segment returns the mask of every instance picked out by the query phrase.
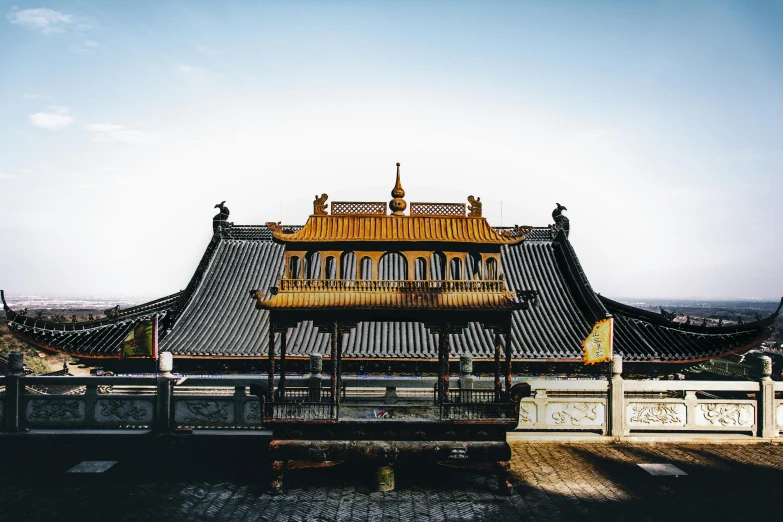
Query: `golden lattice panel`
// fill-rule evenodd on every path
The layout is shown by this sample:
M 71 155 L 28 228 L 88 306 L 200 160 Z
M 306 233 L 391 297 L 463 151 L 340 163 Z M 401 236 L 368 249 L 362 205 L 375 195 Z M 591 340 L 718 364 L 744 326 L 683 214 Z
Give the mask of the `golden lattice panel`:
M 385 202 L 332 202 L 332 215 L 350 215 L 354 214 L 373 215 L 385 215 L 386 213 L 387 206 Z
M 450 216 L 465 216 L 466 206 L 464 203 L 427 203 L 419 202 L 410 204 L 410 215 L 427 215 Z

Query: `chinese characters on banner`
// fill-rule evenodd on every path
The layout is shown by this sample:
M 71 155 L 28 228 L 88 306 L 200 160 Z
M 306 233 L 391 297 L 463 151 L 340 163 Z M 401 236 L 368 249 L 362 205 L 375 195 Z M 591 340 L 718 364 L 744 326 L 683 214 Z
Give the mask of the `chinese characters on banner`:
M 157 343 L 158 339 L 157 330 L 158 322 L 157 317 L 152 318 L 154 319 L 136 324 L 121 344 L 122 357 L 148 357 L 157 358 Z
M 584 340 L 582 344 L 584 352 L 584 364 L 592 364 L 611 361 L 613 351 L 613 318 L 609 318 L 597 322 L 590 333 Z

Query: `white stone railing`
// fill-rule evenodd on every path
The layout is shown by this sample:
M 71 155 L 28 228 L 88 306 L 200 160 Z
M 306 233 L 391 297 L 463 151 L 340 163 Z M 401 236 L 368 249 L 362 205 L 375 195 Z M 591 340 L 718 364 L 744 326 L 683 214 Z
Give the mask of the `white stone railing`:
M 622 378 L 622 360 L 615 355 L 612 379 L 603 381 L 571 379 L 557 380 L 530 380 L 531 396 L 521 400 L 517 431 L 564 431 L 587 430 L 618 437 L 645 432 L 721 432 L 744 433 L 766 438 L 778 438 L 783 427 L 783 399 L 775 399 L 775 392 L 783 392 L 783 383 L 771 381 L 769 361 L 762 358 L 762 378 L 758 381 L 639 380 L 626 380 Z
M 776 433 L 780 433 L 781 430 L 783 430 L 783 399 L 775 399 L 774 403 L 775 405 L 775 427 Z M 774 392 L 783 393 L 783 382 L 775 382 L 773 388 Z
M 758 427 L 758 400 L 744 399 L 718 399 L 698 397 L 698 392 L 707 392 L 711 395 L 722 392 L 730 392 L 731 396 L 741 393 L 758 395 L 760 387 L 759 382 L 691 381 L 624 381 L 625 396 L 623 407 L 625 431 L 716 431 L 749 432 L 755 435 Z M 675 392 L 684 398 L 628 398 L 627 395 L 633 393 L 638 395 L 651 392 L 666 393 Z
M 522 399 L 520 404 L 518 430 L 585 430 L 607 432 L 608 428 L 607 418 L 608 404 L 607 394 L 608 390 L 608 380 L 539 380 L 533 379 L 528 381 L 531 387 L 531 397 Z

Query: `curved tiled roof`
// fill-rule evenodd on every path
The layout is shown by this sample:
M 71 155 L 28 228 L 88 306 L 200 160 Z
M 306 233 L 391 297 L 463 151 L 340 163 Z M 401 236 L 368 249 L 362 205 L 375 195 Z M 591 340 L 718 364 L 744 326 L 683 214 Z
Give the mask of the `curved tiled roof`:
M 5 306 L 11 331 L 36 345 L 81 356 L 119 356 L 119 344 L 134 324 L 155 315 L 159 317 L 161 348 L 180 356 L 254 357 L 266 356 L 270 312 L 256 309 L 247 292 L 252 288 L 265 292 L 277 285 L 283 262 L 283 247 L 272 241 L 270 230 L 261 226 L 230 226 L 217 229 L 190 283 L 183 292 L 120 312 L 119 318 L 93 323 L 63 324 L 37 323 L 32 318 L 20 316 Z M 597 320 L 611 314 L 615 319 L 615 351 L 631 362 L 685 362 L 715 357 L 761 344 L 780 309 L 764 320 L 731 327 L 696 327 L 667 322 L 661 316 L 598 296 L 594 293 L 564 233 L 550 228 L 534 228 L 520 244 L 502 246 L 502 261 L 508 290 L 539 290 L 538 304 L 525 311 L 512 311 L 511 349 L 515 359 L 531 361 L 581 361 L 581 343 Z M 437 339 L 419 322 L 368 322 L 360 323 L 345 336 L 344 356 L 348 358 L 384 358 L 429 359 L 437 358 Z M 493 358 L 493 334 L 472 322 L 462 333 L 450 335 L 451 356 L 470 354 L 478 358 Z M 328 335 L 320 333 L 309 321 L 289 330 L 288 353 L 293 356 L 328 353 Z
M 492 228 L 483 217 L 444 216 L 385 216 L 363 215 L 312 215 L 300 230 L 293 232 L 287 232 L 274 222 L 269 224 L 275 239 L 284 242 L 374 242 L 399 241 L 469 243 L 478 244 L 513 244 L 524 240 L 524 235 L 516 233 L 501 234 Z
M 141 305 L 122 310 L 115 317 L 86 322 L 72 323 L 58 323 L 40 320 L 16 313 L 7 306 L 4 294 L 0 291 L 4 308 L 8 319 L 9 330 L 22 339 L 38 347 L 54 351 L 66 353 L 81 357 L 120 357 L 120 344 L 137 323 L 148 321 L 154 317 L 158 317 L 159 323 L 163 323 L 180 296 L 179 293 Z

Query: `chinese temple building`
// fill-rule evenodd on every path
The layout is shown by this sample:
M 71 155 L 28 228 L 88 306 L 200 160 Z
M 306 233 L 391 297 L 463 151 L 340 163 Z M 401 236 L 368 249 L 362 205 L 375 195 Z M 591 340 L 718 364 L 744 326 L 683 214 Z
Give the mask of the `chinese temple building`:
M 492 227 L 483 216 L 480 198 L 468 197 L 469 203 L 406 203 L 398 166 L 391 202 L 332 202 L 330 208 L 325 194 L 315 199 L 313 213 L 302 227 L 270 223 L 258 227 L 228 222 L 229 212 L 223 201 L 213 221 L 214 234 L 185 290 L 132 308 L 107 310 L 106 318 L 82 322 L 50 322 L 12 310 L 2 298 L 11 333 L 42 350 L 67 354 L 107 368 L 131 368 L 137 361 L 122 358 L 121 343 L 137 324 L 157 318 L 160 351 L 172 352 L 180 372 L 229 371 L 245 373 L 275 373 L 275 363 L 292 373 L 306 373 L 311 355 L 321 355 L 343 373 L 440 374 L 439 390 L 448 395 L 448 376 L 458 372 L 459 357 L 471 358 L 477 373 L 503 373 L 507 390 L 514 375 L 557 373 L 606 373 L 605 366 L 584 366 L 582 342 L 597 321 L 614 317 L 614 353 L 622 355 L 627 372 L 643 374 L 671 373 L 703 361 L 756 348 L 767 338 L 780 311 L 754 322 L 717 327 L 673 322 L 671 317 L 621 304 L 594 292 L 569 241 L 570 223 L 559 204 L 553 213 L 554 223 L 541 227 Z

